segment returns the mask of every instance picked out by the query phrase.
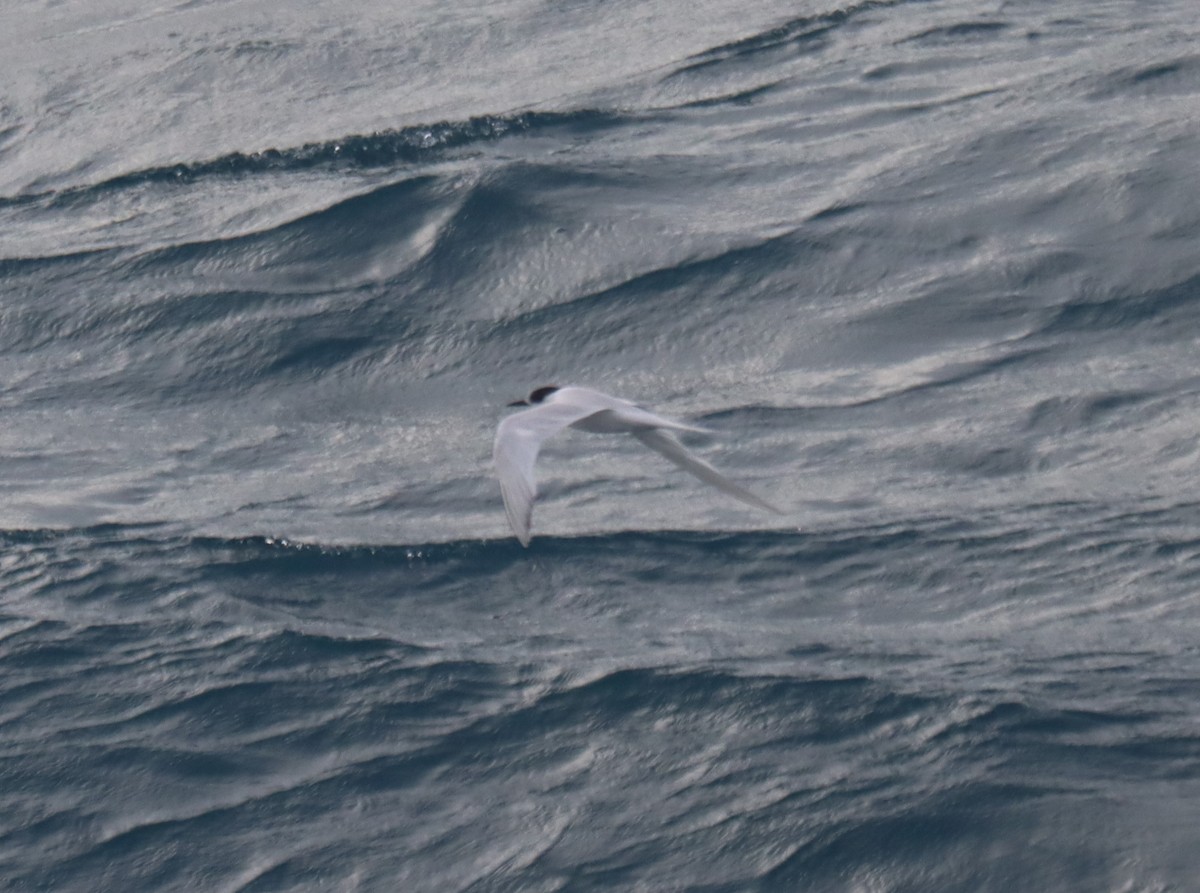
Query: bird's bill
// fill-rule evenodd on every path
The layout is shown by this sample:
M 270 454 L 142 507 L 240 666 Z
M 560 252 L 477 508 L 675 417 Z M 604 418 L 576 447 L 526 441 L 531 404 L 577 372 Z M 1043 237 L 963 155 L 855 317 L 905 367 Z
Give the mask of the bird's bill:
M 519 400 L 506 404 L 510 407 L 522 406 L 526 406 L 530 405 L 527 400 Z

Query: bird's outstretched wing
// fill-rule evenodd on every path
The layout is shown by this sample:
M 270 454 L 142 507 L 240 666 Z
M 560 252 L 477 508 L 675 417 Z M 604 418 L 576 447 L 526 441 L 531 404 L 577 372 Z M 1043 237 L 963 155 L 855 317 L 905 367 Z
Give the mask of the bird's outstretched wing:
M 596 417 L 597 427 L 579 425 L 586 430 L 597 430 L 603 433 L 625 432 L 637 428 L 662 428 L 671 430 L 711 434 L 711 430 L 665 417 L 629 401 L 587 388 L 575 386 L 559 388 L 552 398 L 555 403 L 568 403 L 581 407 L 592 407 Z
M 659 429 L 632 430 L 632 435 L 649 448 L 659 453 L 672 462 L 700 479 L 731 496 L 753 506 L 779 514 L 784 514 L 781 510 L 724 476 L 708 463 L 688 451 L 671 432 Z
M 542 443 L 565 428 L 597 411 L 596 406 L 548 403 L 509 415 L 500 422 L 494 442 L 493 459 L 510 525 L 523 546 L 529 545 L 533 504 L 536 497 L 534 466 Z

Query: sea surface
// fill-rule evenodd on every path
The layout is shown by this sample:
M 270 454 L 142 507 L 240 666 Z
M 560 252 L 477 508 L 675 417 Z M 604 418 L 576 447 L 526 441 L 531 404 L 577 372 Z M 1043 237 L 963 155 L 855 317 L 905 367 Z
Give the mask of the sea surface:
M 1194 893 L 1200 884 L 1200 26 L 1195 0 L 789 0 L 483 0 L 389 3 L 366 0 L 7 0 L 0 9 L 0 887 L 5 893 L 687 891 Z M 544 384 L 588 384 L 714 431 L 687 445 L 787 513 L 761 513 L 703 485 L 629 439 L 565 432 L 542 452 L 532 546 L 511 536 L 491 466 L 492 435 L 507 403 Z

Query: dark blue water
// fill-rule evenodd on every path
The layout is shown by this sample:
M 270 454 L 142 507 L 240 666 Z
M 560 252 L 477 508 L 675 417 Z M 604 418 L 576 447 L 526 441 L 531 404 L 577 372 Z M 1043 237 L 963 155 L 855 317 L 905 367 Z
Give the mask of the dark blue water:
M 0 11 L 0 890 L 21 891 L 1057 891 L 1151 893 L 1197 890 L 1200 813 L 1200 28 L 1193 3 L 1002 2 L 498 3 L 19 2 Z M 716 430 L 688 444 L 732 476 L 790 510 L 784 518 L 754 512 L 623 441 L 569 432 L 546 447 L 531 548 L 511 537 L 490 466 L 491 438 L 505 403 L 549 382 L 591 385 Z

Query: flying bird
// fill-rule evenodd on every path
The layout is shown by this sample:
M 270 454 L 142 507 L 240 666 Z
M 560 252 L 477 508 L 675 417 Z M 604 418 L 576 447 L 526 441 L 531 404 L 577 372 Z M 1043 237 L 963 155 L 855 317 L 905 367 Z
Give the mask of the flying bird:
M 568 427 L 594 433 L 610 434 L 627 433 L 699 479 L 752 506 L 781 514 L 781 510 L 724 476 L 708 463 L 690 453 L 672 432 L 679 431 L 710 433 L 705 429 L 665 418 L 631 402 L 583 387 L 546 386 L 535 389 L 527 398 L 508 405 L 530 407 L 506 417 L 500 422 L 494 442 L 493 457 L 509 523 L 522 546 L 529 546 L 533 506 L 536 495 L 534 468 L 537 456 L 544 441 Z

